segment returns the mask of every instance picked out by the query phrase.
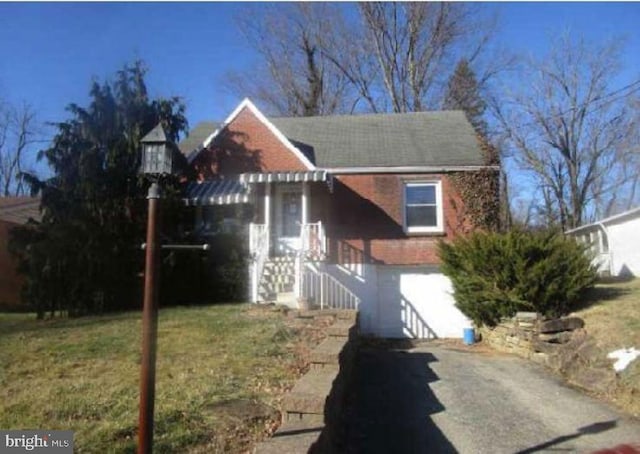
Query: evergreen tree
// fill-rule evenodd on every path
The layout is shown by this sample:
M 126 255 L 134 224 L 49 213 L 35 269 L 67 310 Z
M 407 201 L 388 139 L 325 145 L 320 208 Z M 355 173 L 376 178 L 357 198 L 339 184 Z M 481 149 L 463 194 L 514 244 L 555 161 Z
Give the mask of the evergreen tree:
M 16 231 L 12 247 L 22 261 L 22 270 L 26 275 L 26 298 L 41 318 L 46 312 L 64 311 L 72 316 L 126 308 L 137 302 L 136 294 L 140 284 L 138 274 L 142 268 L 142 256 L 138 246 L 143 240 L 146 215 L 145 195 L 147 182 L 139 175 L 140 155 L 139 140 L 161 120 L 170 140 L 177 141 L 180 134 L 187 129 L 184 107 L 179 98 L 150 100 L 144 80 L 146 70 L 139 61 L 117 72 L 114 83 L 93 83 L 90 92 L 91 103 L 85 108 L 72 104 L 67 106 L 72 118 L 57 125 L 57 132 L 50 147 L 40 152 L 39 158 L 47 161 L 54 176 L 44 181 L 28 175 L 25 179 L 32 185 L 32 192 L 41 194 L 42 222 Z
M 447 90 L 444 101 L 443 108 L 449 110 L 463 110 L 467 118 L 476 130 L 482 135 L 486 135 L 487 125 L 483 117 L 486 107 L 486 103 L 482 98 L 480 92 L 477 79 L 467 60 L 462 58 L 458 63 L 454 72 L 448 81 Z

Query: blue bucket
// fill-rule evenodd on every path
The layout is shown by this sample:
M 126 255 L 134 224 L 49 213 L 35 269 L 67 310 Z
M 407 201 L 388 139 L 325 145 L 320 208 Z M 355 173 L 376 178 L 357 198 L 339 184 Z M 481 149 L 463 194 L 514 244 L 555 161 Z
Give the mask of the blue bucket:
M 472 328 L 464 328 L 463 333 L 463 341 L 465 345 L 471 345 L 475 342 L 475 338 L 474 329 Z

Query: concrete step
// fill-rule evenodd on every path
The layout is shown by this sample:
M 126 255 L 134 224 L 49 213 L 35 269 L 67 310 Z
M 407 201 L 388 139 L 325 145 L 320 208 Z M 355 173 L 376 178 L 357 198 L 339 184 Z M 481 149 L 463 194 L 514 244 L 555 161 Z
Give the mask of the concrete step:
M 319 437 L 324 427 L 322 423 L 303 420 L 297 420 L 285 421 L 281 427 L 276 432 L 273 437 L 257 445 L 254 451 L 255 454 L 282 454 L 307 453 L 312 445 Z
M 276 300 L 277 302 L 282 304 L 295 302 L 297 308 L 297 300 L 293 291 L 288 291 L 286 292 L 279 292 Z
M 274 283 L 266 282 L 262 282 L 259 287 L 259 291 L 272 292 L 280 293 L 281 292 L 289 292 L 293 291 L 294 283 L 278 282 L 272 282 Z
M 286 420 L 296 420 L 300 419 L 310 421 L 322 421 L 323 419 L 325 402 L 332 389 L 333 382 L 337 375 L 337 370 L 330 368 L 324 369 L 312 369 L 298 381 L 292 390 L 283 398 L 283 409 L 287 416 Z
M 295 263 L 295 257 L 269 257 L 265 262 L 265 263 L 276 264 L 291 264 Z
M 348 340 L 348 338 L 340 337 L 329 337 L 317 346 L 310 354 L 310 361 L 312 368 L 318 367 L 322 367 L 327 365 L 338 366 L 339 362 L 339 356 L 341 352 Z
M 295 269 L 294 267 L 273 266 L 269 267 L 265 267 L 262 272 L 266 275 L 291 275 L 295 274 Z

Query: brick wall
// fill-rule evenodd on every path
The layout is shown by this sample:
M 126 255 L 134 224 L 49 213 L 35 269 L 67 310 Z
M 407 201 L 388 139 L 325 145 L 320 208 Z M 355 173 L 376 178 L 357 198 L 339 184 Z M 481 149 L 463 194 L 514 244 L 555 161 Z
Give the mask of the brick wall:
M 459 213 L 461 201 L 446 174 L 366 174 L 362 175 L 340 175 L 336 177 L 334 193 L 331 200 L 330 220 L 327 224 L 331 260 L 338 263 L 348 263 L 355 258 L 357 262 L 403 265 L 438 264 L 436 246 L 439 239 L 450 239 L 461 233 L 466 226 L 461 223 Z M 443 198 L 444 234 L 405 234 L 403 226 L 403 183 L 407 181 L 441 181 Z
M 246 172 L 307 170 L 299 158 L 278 139 L 248 108 L 244 108 L 232 122 L 219 135 L 215 145 L 201 152 L 193 163 L 199 180 L 207 179 L 223 174 L 238 174 Z
M 461 224 L 459 213 L 461 202 L 446 174 L 365 174 L 361 175 L 337 175 L 334 181 L 334 192 L 329 193 L 326 183 L 313 183 L 310 188 L 311 202 L 309 217 L 310 222 L 321 220 L 326 227 L 331 261 L 335 263 L 375 263 L 401 265 L 439 264 L 435 246 L 439 238 L 450 239 L 461 233 L 468 225 Z M 245 107 L 221 134 L 215 145 L 204 151 L 196 158 L 194 164 L 198 179 L 212 178 L 219 175 L 266 171 L 299 171 L 307 169 L 296 155 L 283 144 L 249 109 Z M 444 234 L 405 234 L 403 227 L 403 181 L 442 181 Z M 262 205 L 263 184 L 258 186 L 258 205 L 255 219 L 259 222 L 263 220 Z
M 9 253 L 7 248 L 9 239 L 9 232 L 11 228 L 15 227 L 15 224 L 3 221 L 0 221 L 0 308 L 9 309 L 15 309 L 21 306 L 20 296 L 23 283 L 23 278 L 17 274 L 16 268 L 17 264 Z

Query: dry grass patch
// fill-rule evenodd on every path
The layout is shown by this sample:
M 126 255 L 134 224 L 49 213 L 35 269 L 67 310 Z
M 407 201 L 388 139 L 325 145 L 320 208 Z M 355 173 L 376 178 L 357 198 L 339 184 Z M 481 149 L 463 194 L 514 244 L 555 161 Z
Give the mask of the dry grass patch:
M 584 319 L 587 332 L 595 338 L 599 346 L 608 353 L 618 349 L 635 347 L 640 350 L 640 277 L 626 282 L 616 282 L 600 283 L 595 287 L 585 308 L 575 314 Z M 640 417 L 640 359 L 637 359 L 620 374 L 620 387 L 613 397 L 614 401 L 627 411 Z
M 271 430 L 279 415 L 274 410 L 283 392 L 291 386 L 300 372 L 301 356 L 305 350 L 302 338 L 306 331 L 293 325 L 282 313 L 267 309 L 257 310 L 246 305 L 217 305 L 217 306 L 165 309 L 160 312 L 159 320 L 155 431 L 155 452 L 205 452 L 210 451 L 244 452 L 257 439 Z M 140 363 L 141 313 L 127 313 L 115 315 L 68 320 L 37 321 L 31 316 L 0 313 L 0 428 L 43 428 L 75 431 L 76 452 L 134 452 L 136 441 Z

